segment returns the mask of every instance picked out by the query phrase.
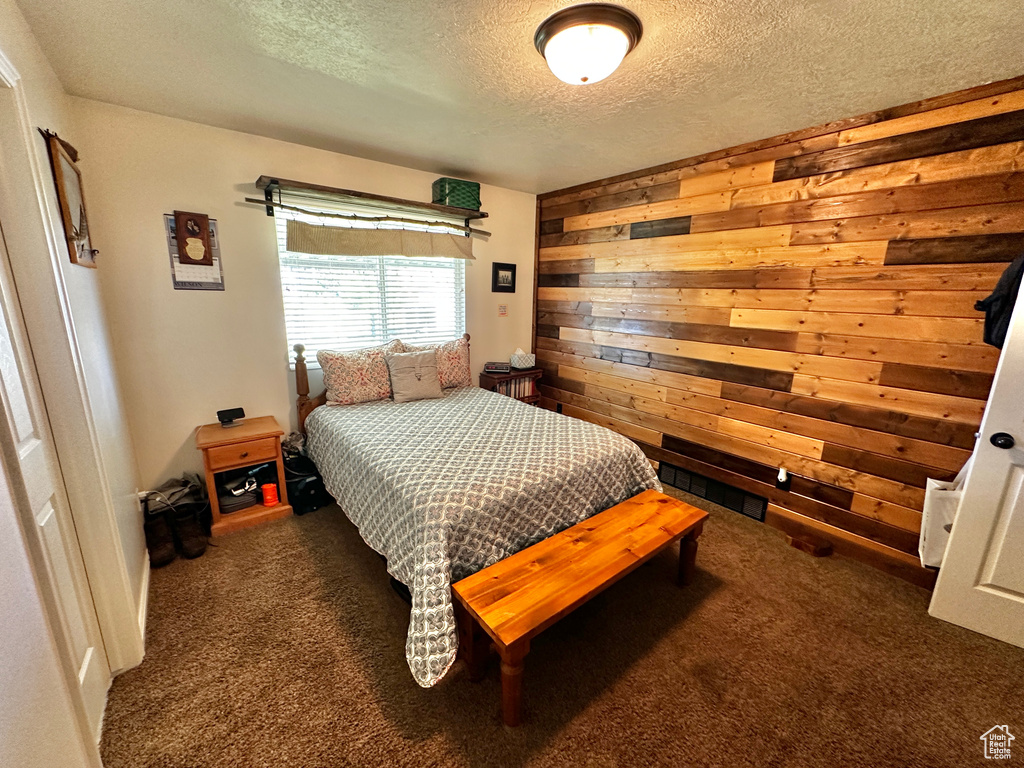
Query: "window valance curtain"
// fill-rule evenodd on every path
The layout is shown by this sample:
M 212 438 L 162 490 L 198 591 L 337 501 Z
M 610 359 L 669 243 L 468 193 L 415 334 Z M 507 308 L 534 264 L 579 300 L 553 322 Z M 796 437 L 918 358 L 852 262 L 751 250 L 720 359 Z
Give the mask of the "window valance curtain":
M 398 256 L 436 258 L 441 257 L 474 260 L 471 238 L 452 234 L 404 229 L 352 228 L 313 224 L 290 218 L 287 222 L 287 248 L 288 252 L 319 255 L 362 256 Z

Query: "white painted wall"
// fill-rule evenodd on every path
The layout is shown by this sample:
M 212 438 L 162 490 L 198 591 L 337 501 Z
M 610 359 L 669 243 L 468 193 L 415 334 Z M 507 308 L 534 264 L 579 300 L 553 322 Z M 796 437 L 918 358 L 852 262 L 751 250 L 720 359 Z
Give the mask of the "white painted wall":
M 214 421 L 216 410 L 241 405 L 249 415 L 273 414 L 283 426 L 294 424 L 294 380 L 288 364 L 274 221 L 259 207 L 241 203 L 257 192 L 253 182 L 262 174 L 411 199 L 430 200 L 430 185 L 437 175 L 82 99 L 73 99 L 77 127 L 76 145 L 82 154 L 95 247 L 100 248 L 103 295 L 143 486 L 152 488 L 165 478 L 202 466 L 192 438 L 195 426 Z M 485 185 L 481 193 L 484 208 L 491 216 L 479 224 L 494 234 L 488 242 L 475 242 L 476 259 L 467 268 L 467 330 L 470 334 L 474 369 L 479 370 L 485 360 L 504 360 L 517 347 L 531 348 L 535 196 Z M 161 216 L 176 209 L 203 212 L 218 221 L 226 289 L 223 293 L 173 290 Z M 518 289 L 515 295 L 489 292 L 492 261 L 516 263 Z M 509 317 L 498 318 L 498 304 L 508 304 Z
M 0 50 L 20 74 L 28 123 L 19 126 L 17 105 L 9 99 L 0 103 L 0 192 L 2 197 L 4 233 L 78 535 L 80 540 L 111 669 L 122 669 L 141 662 L 143 650 L 142 616 L 148 562 L 136 496 L 137 471 L 113 361 L 101 293 L 104 272 L 71 265 L 67 252 L 45 144 L 35 127 L 51 128 L 74 145 L 79 141 L 70 103 L 13 0 L 0 0 Z M 88 175 L 84 186 L 87 203 L 91 205 Z

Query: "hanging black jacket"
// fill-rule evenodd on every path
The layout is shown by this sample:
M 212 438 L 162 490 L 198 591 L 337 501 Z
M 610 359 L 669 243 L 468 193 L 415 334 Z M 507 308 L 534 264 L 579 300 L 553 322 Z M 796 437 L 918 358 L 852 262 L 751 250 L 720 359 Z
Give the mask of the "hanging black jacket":
M 975 303 L 975 309 L 986 313 L 983 338 L 985 342 L 1001 349 L 1004 343 L 1013 310 L 1020 288 L 1024 271 L 1024 253 L 1015 259 L 1004 271 L 991 295 Z

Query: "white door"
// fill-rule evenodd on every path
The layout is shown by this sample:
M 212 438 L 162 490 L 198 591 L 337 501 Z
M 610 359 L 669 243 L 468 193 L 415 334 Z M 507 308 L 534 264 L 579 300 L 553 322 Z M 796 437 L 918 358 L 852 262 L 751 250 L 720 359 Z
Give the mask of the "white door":
M 973 465 L 966 478 L 962 497 L 929 609 L 931 615 L 1019 646 L 1024 646 L 1024 300 L 1019 300 L 1015 308 L 983 419 Z
M 89 732 L 98 739 L 110 674 L 78 541 L 65 492 L 27 338 L 0 222 L 0 402 L 0 445 L 3 449 L 2 457 L 30 550 L 51 624 L 73 694 L 78 695 L 76 706 Z

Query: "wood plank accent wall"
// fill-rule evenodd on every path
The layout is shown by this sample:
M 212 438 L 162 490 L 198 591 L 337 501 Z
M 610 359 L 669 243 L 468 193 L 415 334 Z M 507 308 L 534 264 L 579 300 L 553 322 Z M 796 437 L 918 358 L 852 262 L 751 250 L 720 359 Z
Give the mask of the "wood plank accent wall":
M 837 122 L 674 163 L 546 194 L 539 197 L 535 351 L 544 372 L 542 405 L 613 429 L 635 440 L 653 461 L 666 461 L 770 499 L 767 522 L 790 533 L 813 532 L 831 540 L 835 549 L 929 587 L 935 574 L 920 568 L 915 557 L 926 478 L 951 479 L 970 455 L 999 353 L 982 342 L 983 321 L 973 304 L 991 291 L 1007 262 L 1024 250 L 1024 77 Z M 794 475 L 790 491 L 776 490 L 773 479 L 781 465 Z

